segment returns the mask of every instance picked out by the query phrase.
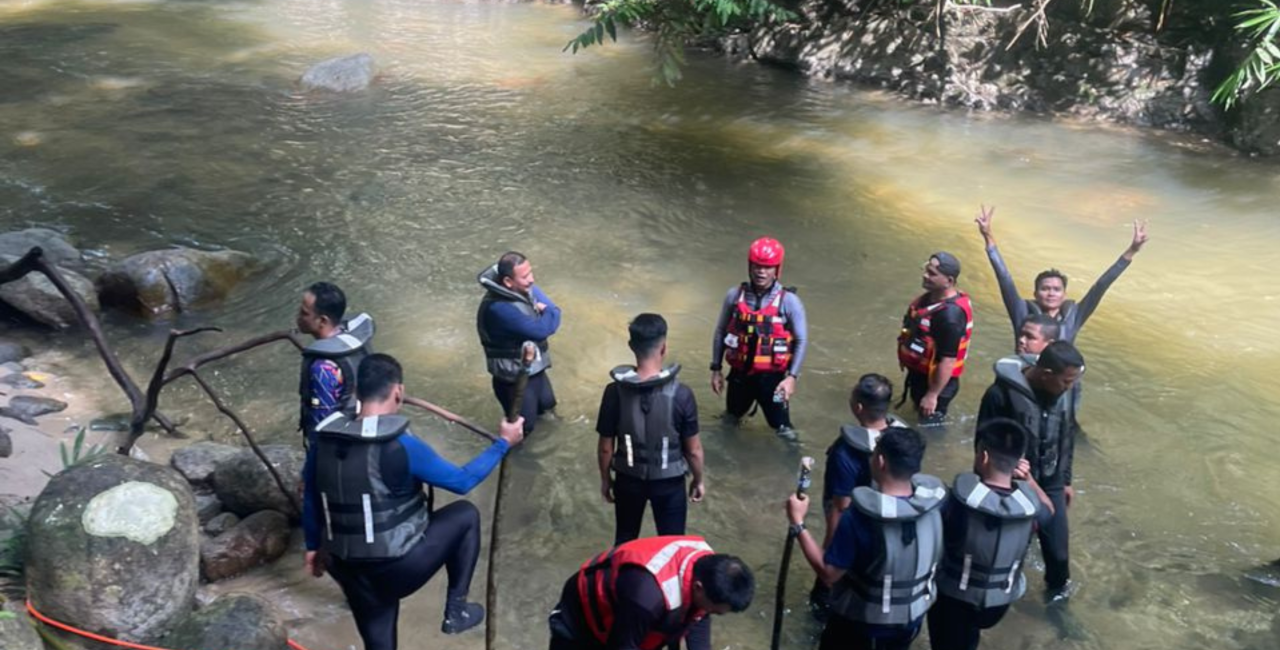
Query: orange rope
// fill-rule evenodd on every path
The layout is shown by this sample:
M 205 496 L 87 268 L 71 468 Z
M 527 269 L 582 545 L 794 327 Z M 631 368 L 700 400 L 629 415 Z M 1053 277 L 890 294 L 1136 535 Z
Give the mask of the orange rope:
M 26 599 L 26 608 L 30 614 L 40 622 L 63 631 L 99 642 L 135 650 L 169 650 L 169 649 L 135 643 L 114 639 L 76 628 L 70 625 L 57 621 L 46 616 L 36 610 L 31 601 Z M 308 650 L 293 639 L 288 639 L 288 645 L 296 650 Z

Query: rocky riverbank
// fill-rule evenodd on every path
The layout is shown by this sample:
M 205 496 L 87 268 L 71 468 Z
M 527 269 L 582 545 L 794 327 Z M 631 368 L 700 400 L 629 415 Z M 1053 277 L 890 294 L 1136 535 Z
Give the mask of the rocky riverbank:
M 1192 38 L 1185 31 L 1156 33 L 1157 16 L 1148 3 L 1137 0 L 1097 0 L 1086 17 L 1075 3 L 1053 3 L 1041 40 L 1033 2 L 992 1 L 990 5 L 944 2 L 941 19 L 930 15 L 935 2 L 903 9 L 901 4 L 863 0 L 805 0 L 798 5 L 796 22 L 764 25 L 721 39 L 717 45 L 727 54 L 791 68 L 810 76 L 869 85 L 928 103 L 979 110 L 1052 114 L 1203 134 L 1227 142 L 1244 153 L 1280 156 L 1280 91 L 1267 91 L 1228 113 L 1209 101 L 1215 87 L 1231 68 L 1238 53 L 1225 44 L 1223 22 L 1204 24 Z

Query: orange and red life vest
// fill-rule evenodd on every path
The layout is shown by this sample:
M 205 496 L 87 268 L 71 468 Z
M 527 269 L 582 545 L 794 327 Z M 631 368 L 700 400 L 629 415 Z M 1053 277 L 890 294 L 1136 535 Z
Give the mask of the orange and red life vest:
M 965 330 L 958 347 L 955 364 L 952 370 L 952 377 L 960 377 L 963 372 L 974 323 L 972 307 L 967 293 L 957 291 L 957 294 L 936 303 L 924 304 L 929 294 L 923 294 L 910 304 L 903 320 L 903 326 L 898 341 L 898 357 L 900 366 L 908 370 L 929 375 L 937 364 L 935 341 L 931 333 L 931 317 L 948 304 L 954 304 L 960 307 L 965 315 Z
M 630 541 L 600 554 L 583 563 L 576 577 L 584 617 L 593 636 L 602 644 L 607 642 L 615 618 L 613 608 L 617 601 L 616 584 L 618 573 L 626 564 L 641 567 L 653 575 L 663 594 L 667 615 L 645 638 L 641 650 L 656 650 L 683 637 L 692 626 L 706 616 L 707 612 L 694 608 L 692 603 L 693 567 L 697 559 L 714 553 L 703 538 L 695 536 L 661 536 Z
M 775 373 L 788 371 L 793 351 L 793 335 L 787 327 L 787 316 L 782 313 L 781 305 L 788 289 L 779 287 L 771 300 L 754 310 L 748 304 L 746 298 L 749 285 L 742 283 L 736 306 L 727 325 L 726 341 L 727 361 L 731 368 L 740 372 L 753 373 Z

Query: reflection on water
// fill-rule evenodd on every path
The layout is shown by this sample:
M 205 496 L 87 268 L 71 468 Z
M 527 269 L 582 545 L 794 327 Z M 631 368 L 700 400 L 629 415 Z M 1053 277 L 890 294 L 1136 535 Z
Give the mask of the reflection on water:
M 612 515 L 596 494 L 593 419 L 608 368 L 628 358 L 624 324 L 639 311 L 660 311 L 672 322 L 671 352 L 702 401 L 710 496 L 691 510 L 691 528 L 752 563 L 761 582 L 756 608 L 718 624 L 716 648 L 763 648 L 784 528 L 781 503 L 801 454 L 820 455 L 845 417 L 846 390 L 863 371 L 893 372 L 897 319 L 918 286 L 918 264 L 937 248 L 958 253 L 979 314 L 973 355 L 950 432 L 931 436 L 927 470 L 945 477 L 967 468 L 976 403 L 1010 337 L 971 216 L 979 202 L 998 205 L 996 232 L 1008 262 L 1024 284 L 1049 264 L 1064 270 L 1077 296 L 1128 244 L 1130 219 L 1151 218 L 1152 242 L 1111 292 L 1080 340 L 1090 368 L 1083 420 L 1090 440 L 1077 457 L 1078 505 L 1072 510 L 1073 570 L 1081 589 L 1065 615 L 1045 610 L 1035 589 L 989 637 L 991 648 L 1266 648 L 1279 596 L 1257 568 L 1280 555 L 1280 473 L 1271 468 L 1271 426 L 1280 403 L 1280 345 L 1270 328 L 1280 314 L 1271 268 L 1280 234 L 1274 211 L 1280 189 L 1274 167 L 1218 153 L 1194 152 L 1133 132 L 938 112 L 757 67 L 699 58 L 678 89 L 651 86 L 644 43 L 624 43 L 570 57 L 558 48 L 581 27 L 571 7 L 451 2 L 283 0 L 269 3 L 0 2 L 0 211 L 6 227 L 51 223 L 102 257 L 176 243 L 246 249 L 270 262 L 273 270 L 233 296 L 222 311 L 182 315 L 183 325 L 217 323 L 228 332 L 183 344 L 193 350 L 288 325 L 299 288 L 316 278 L 333 279 L 379 321 L 378 348 L 398 355 L 409 369 L 410 391 L 487 422 L 498 418 L 473 330 L 477 271 L 509 247 L 526 252 L 567 319 L 554 341 L 559 412 L 514 459 L 509 531 L 501 553 L 499 619 L 503 648 L 544 644 L 543 616 L 569 572 L 611 538 Z M 703 370 L 717 305 L 726 287 L 742 279 L 746 243 L 767 232 L 788 245 L 787 282 L 799 286 L 810 312 L 813 344 L 794 410 L 804 443 L 786 448 L 757 421 L 738 431 L 722 425 Z M 269 438 L 290 439 L 295 357 L 284 345 L 208 375 Z M 246 585 L 276 594 L 313 650 L 344 647 L 356 638 L 332 588 L 281 569 L 288 586 Z M 315 60 L 362 50 L 376 55 L 382 78 L 368 93 L 342 97 L 299 93 L 293 82 Z M 436 633 L 442 578 L 405 605 L 404 647 L 479 648 L 480 635 L 442 641 Z M 149 365 L 167 328 L 107 318 L 134 369 Z M 231 430 L 185 386 L 166 398 L 166 407 L 220 438 Z M 455 460 L 479 449 L 464 432 L 424 421 L 420 428 Z M 800 614 L 786 625 L 787 648 L 806 648 L 818 629 Z M 798 610 L 811 578 L 797 560 L 788 589 Z M 471 497 L 488 505 L 494 488 L 487 483 Z

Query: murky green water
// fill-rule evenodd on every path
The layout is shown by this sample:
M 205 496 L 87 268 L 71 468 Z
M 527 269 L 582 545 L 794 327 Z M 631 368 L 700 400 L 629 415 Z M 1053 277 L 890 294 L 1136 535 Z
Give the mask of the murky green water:
M 677 89 L 650 86 L 644 44 L 627 43 L 571 57 L 558 49 L 581 25 L 569 7 L 409 1 L 65 3 L 7 1 L 0 9 L 0 226 L 55 225 L 98 254 L 114 257 L 174 243 L 246 249 L 272 262 L 272 271 L 244 287 L 220 310 L 185 315 L 182 322 L 222 324 L 207 346 L 290 325 L 297 292 L 313 279 L 332 278 L 379 321 L 378 347 L 406 361 L 411 391 L 489 423 L 498 417 L 473 329 L 477 271 L 509 247 L 531 255 L 541 283 L 564 307 L 565 325 L 554 341 L 561 420 L 545 424 L 513 461 L 514 482 L 499 568 L 501 647 L 531 648 L 545 645 L 544 616 L 568 573 L 611 538 L 612 515 L 596 494 L 593 419 L 608 368 L 627 359 L 624 323 L 638 311 L 660 311 L 672 324 L 671 350 L 701 400 L 710 496 L 691 509 L 690 528 L 750 562 L 761 579 L 755 608 L 717 624 L 716 648 L 765 648 L 784 525 L 781 504 L 801 454 L 820 455 L 844 419 L 847 388 L 864 371 L 894 372 L 893 342 L 901 309 L 918 288 L 918 266 L 935 248 L 956 251 L 979 312 L 976 339 L 951 433 L 932 436 L 926 467 L 947 478 L 966 467 L 976 404 L 1011 336 L 971 218 L 979 202 L 998 205 L 997 235 L 1022 284 L 1049 264 L 1067 271 L 1076 297 L 1127 245 L 1129 219 L 1151 218 L 1152 242 L 1112 290 L 1080 341 L 1090 364 L 1083 420 L 1090 441 L 1076 455 L 1078 503 L 1071 513 L 1073 571 L 1080 584 L 1068 639 L 1032 593 L 987 639 L 997 648 L 1276 648 L 1272 623 L 1280 591 L 1244 578 L 1255 565 L 1280 556 L 1280 476 L 1272 447 L 1280 392 L 1276 281 L 1280 179 L 1274 165 L 1180 147 L 1148 134 L 940 112 L 748 65 L 698 58 Z M 723 427 L 704 372 L 713 319 L 726 287 L 741 280 L 747 242 L 768 232 L 788 245 L 787 281 L 800 287 L 810 313 L 813 343 L 793 412 L 805 439 L 798 449 L 780 444 L 758 419 L 739 431 Z M 296 360 L 282 347 L 224 367 L 212 377 L 266 436 L 290 440 Z M 302 579 L 290 566 L 284 588 L 264 577 L 244 585 L 273 594 L 311 650 L 337 650 L 357 640 L 330 584 Z M 350 97 L 307 96 L 293 84 L 311 62 L 362 49 L 377 56 L 384 74 L 375 89 Z M 442 577 L 404 606 L 402 648 L 480 648 L 482 634 L 444 642 L 437 631 Z M 167 327 L 112 317 L 107 321 L 130 366 L 145 372 Z M 186 387 L 166 396 L 166 410 L 195 417 L 195 430 L 230 439 L 231 430 Z M 435 444 L 460 461 L 480 448 L 466 433 L 431 423 L 424 427 Z M 786 648 L 807 648 L 816 629 L 802 614 L 788 620 Z M 811 577 L 798 560 L 788 588 L 798 608 Z M 490 482 L 472 496 L 487 511 L 494 491 Z

